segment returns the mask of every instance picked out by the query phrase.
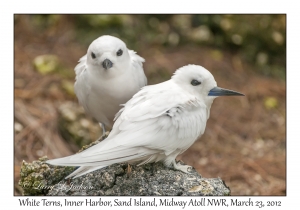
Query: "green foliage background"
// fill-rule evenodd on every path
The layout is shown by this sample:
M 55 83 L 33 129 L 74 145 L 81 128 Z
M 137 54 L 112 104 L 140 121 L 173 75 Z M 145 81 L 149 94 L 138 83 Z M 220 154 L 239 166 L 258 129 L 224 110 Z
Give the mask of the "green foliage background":
M 286 66 L 286 15 L 282 14 L 266 15 L 251 15 L 247 14 L 239 15 L 227 15 L 221 14 L 211 15 L 207 14 L 199 15 L 194 14 L 178 15 L 148 14 L 150 15 L 35 15 L 31 16 L 32 23 L 38 30 L 48 29 L 55 26 L 64 19 L 70 24 L 76 32 L 74 39 L 82 44 L 89 45 L 91 41 L 103 34 L 113 35 L 119 37 L 133 49 L 137 51 L 144 50 L 148 47 L 162 47 L 171 48 L 176 46 L 191 45 L 208 46 L 222 50 L 226 50 L 240 55 L 243 60 L 253 64 L 258 72 L 265 75 L 279 77 L 285 80 Z

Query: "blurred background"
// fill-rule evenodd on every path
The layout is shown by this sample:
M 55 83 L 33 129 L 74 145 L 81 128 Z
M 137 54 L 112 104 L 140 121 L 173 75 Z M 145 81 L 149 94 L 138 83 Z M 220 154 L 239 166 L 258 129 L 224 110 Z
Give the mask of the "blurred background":
M 97 122 L 85 115 L 83 108 L 79 105 L 73 89 L 75 76 L 74 69 L 79 59 L 85 54 L 90 43 L 101 35 L 110 35 L 118 37 L 126 43 L 128 48 L 133 50 L 146 59 L 144 69 L 148 79 L 148 84 L 155 84 L 168 80 L 176 69 L 188 64 L 195 64 L 203 66 L 212 72 L 219 86 L 244 93 L 246 97 L 220 97 L 214 101 L 205 133 L 194 145 L 178 158 L 191 165 L 204 177 L 221 177 L 230 188 L 233 195 L 286 195 L 286 15 L 281 15 L 14 15 L 14 22 L 14 165 L 15 195 L 21 195 L 22 191 L 18 184 L 20 169 L 22 161 L 30 162 L 46 155 L 50 158 L 61 157 L 75 153 L 83 146 L 97 139 L 101 134 L 101 130 Z

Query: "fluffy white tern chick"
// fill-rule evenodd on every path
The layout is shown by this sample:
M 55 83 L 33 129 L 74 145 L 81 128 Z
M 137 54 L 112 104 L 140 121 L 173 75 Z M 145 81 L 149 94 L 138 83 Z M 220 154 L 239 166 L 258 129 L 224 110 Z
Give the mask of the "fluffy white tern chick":
M 80 103 L 88 114 L 96 119 L 100 124 L 103 130 L 103 135 L 105 135 L 105 127 L 110 128 L 112 127 L 115 114 L 121 109 L 120 105 L 125 103 L 144 86 L 147 84 L 147 79 L 144 73 L 142 64 L 144 59 L 131 50 L 127 49 L 126 44 L 121 40 L 112 36 L 105 35 L 100 37 L 92 42 L 89 47 L 86 55 L 79 60 L 79 64 L 75 67 L 76 77 L 76 81 L 74 86 L 75 92 Z

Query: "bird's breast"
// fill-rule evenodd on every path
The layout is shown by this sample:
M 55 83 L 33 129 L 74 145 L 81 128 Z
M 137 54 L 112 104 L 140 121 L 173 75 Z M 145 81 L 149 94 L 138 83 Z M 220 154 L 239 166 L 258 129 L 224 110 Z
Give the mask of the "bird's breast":
M 139 91 L 139 87 L 137 82 L 133 81 L 132 78 L 125 76 L 121 76 L 110 79 L 106 79 L 99 76 L 89 75 L 89 82 L 91 87 L 89 95 L 87 104 L 89 108 L 89 111 L 99 122 L 108 121 L 112 122 L 116 113 L 121 109 L 121 104 L 125 104 L 135 93 Z

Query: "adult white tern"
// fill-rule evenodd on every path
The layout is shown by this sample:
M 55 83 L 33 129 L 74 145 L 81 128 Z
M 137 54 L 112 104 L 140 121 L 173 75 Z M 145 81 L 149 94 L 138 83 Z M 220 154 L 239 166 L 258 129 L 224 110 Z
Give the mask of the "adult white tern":
M 79 102 L 84 108 L 87 113 L 98 121 L 103 130 L 103 135 L 105 135 L 105 127 L 111 128 L 113 124 L 114 115 L 121 109 L 120 105 L 125 103 L 144 86 L 147 84 L 147 79 L 144 73 L 142 64 L 145 60 L 133 51 L 128 49 L 123 41 L 113 36 L 104 35 L 93 41 L 89 47 L 86 55 L 79 60 L 79 64 L 75 67 L 76 79 L 74 87 Z
M 203 67 L 195 65 L 188 65 L 178 69 L 169 81 L 158 84 L 144 87 L 130 99 L 118 113 L 111 132 L 106 139 L 94 146 L 87 149 L 80 153 L 66 157 L 47 161 L 47 163 L 54 165 L 69 166 L 81 166 L 66 178 L 73 177 L 75 178 L 98 169 L 117 163 L 126 162 L 139 165 L 151 162 L 163 161 L 166 166 L 172 166 L 176 169 L 188 173 L 190 166 L 178 164 L 174 158 L 189 148 L 204 132 L 212 103 L 215 98 L 219 96 L 223 96 L 244 95 L 237 92 L 217 87 L 217 84 L 212 74 Z

